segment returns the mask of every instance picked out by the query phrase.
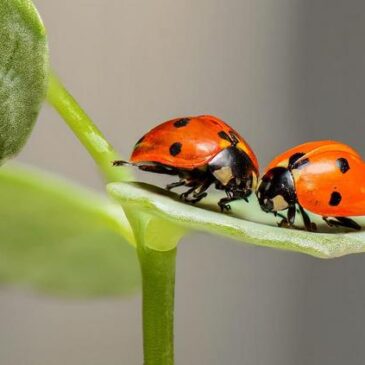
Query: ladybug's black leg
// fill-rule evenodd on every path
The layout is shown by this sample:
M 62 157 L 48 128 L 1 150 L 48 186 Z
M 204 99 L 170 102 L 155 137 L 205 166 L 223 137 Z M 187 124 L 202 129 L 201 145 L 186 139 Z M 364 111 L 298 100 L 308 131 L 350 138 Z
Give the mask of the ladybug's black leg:
M 227 197 L 219 200 L 218 204 L 220 208 L 221 212 L 227 211 L 231 210 L 231 206 L 228 203 L 235 199 L 230 198 L 232 197 Z
M 185 201 L 190 203 L 194 203 L 198 202 L 202 199 L 207 196 L 207 194 L 206 190 L 208 189 L 212 182 L 211 180 L 207 179 L 208 180 L 201 181 L 197 181 L 197 182 L 194 186 L 184 193 L 180 195 L 180 198 Z
M 299 209 L 303 219 L 304 225 L 307 231 L 314 232 L 318 231 L 316 226 L 315 223 L 311 222 L 311 221 L 308 215 L 304 209 L 299 204 Z
M 194 186 L 185 192 L 181 194 L 180 195 L 180 199 L 186 201 L 190 201 L 189 197 L 193 192 L 196 188 L 196 186 Z
M 236 200 L 243 200 L 246 202 L 248 202 L 247 196 L 250 194 L 247 194 L 246 196 L 242 194 L 238 194 L 233 191 L 229 190 L 225 190 L 227 197 L 225 198 L 220 199 L 220 200 L 218 203 L 219 207 L 220 207 L 222 212 L 231 210 L 231 208 L 229 204 L 227 204 Z
M 166 186 L 166 189 L 169 190 L 173 189 L 177 187 L 182 186 L 186 184 L 185 180 L 179 180 L 181 181 L 171 183 Z
M 290 228 L 290 224 L 288 223 L 288 219 L 286 217 L 282 216 L 281 215 L 282 219 L 278 222 L 277 223 L 278 227 L 281 227 Z
M 322 216 L 322 218 L 329 227 L 336 227 L 338 226 L 338 222 L 337 221 L 326 216 Z
M 287 220 L 287 217 L 280 213 L 276 212 L 272 212 L 272 214 L 276 217 L 278 217 L 282 219 Z
M 336 219 L 331 219 L 327 217 L 324 216 L 323 219 L 330 227 L 343 227 L 352 229 L 357 230 L 361 230 L 361 226 L 353 220 L 349 218 L 345 217 L 333 217 Z
M 207 196 L 207 192 L 203 192 L 195 193 L 194 191 L 193 196 L 193 198 L 189 199 L 191 200 L 187 200 L 191 203 L 195 203 L 199 202 L 199 201 Z
M 208 179 L 204 181 L 203 181 L 201 185 L 196 188 L 193 194 L 193 198 L 196 200 L 193 202 L 197 202 L 199 201 L 203 198 L 207 196 L 207 192 L 206 191 L 210 186 L 212 184 L 212 180 Z
M 277 223 L 278 227 L 284 227 L 288 228 L 290 227 L 288 219 L 288 215 L 286 216 L 280 213 L 273 211 L 274 212 L 270 212 L 276 217 L 278 217 L 282 219 L 278 222 Z
M 337 221 L 344 227 L 350 228 L 356 230 L 361 230 L 361 226 L 358 223 L 351 219 L 346 217 L 336 217 Z
M 218 203 L 219 206 L 221 210 L 221 212 L 228 211 L 232 210 L 231 209 L 231 206 L 227 203 L 229 203 L 236 200 L 242 199 L 242 197 L 240 196 L 235 196 L 230 190 L 226 190 L 227 197 L 225 198 L 220 199 L 220 200 Z M 247 197 L 245 200 L 247 201 Z
M 296 208 L 295 205 L 291 205 L 293 206 L 289 206 L 287 216 L 288 224 L 291 226 L 293 226 L 295 221 L 296 212 Z

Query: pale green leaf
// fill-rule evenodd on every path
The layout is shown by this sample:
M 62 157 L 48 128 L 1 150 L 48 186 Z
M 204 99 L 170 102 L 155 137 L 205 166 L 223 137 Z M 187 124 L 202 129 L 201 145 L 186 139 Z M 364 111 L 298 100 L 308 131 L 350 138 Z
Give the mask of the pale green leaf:
M 0 171 L 0 281 L 4 284 L 20 284 L 27 287 L 34 287 L 53 294 L 77 297 L 87 296 L 118 295 L 132 293 L 139 285 L 140 277 L 135 248 L 126 243 L 126 239 L 133 243 L 133 236 L 123 211 L 118 205 L 97 194 L 75 186 L 57 178 L 25 168 L 4 166 Z
M 147 184 L 135 183 L 113 183 L 108 185 L 108 192 L 124 206 L 158 218 L 161 223 L 159 228 L 154 229 L 158 232 L 163 232 L 166 225 L 173 225 L 177 227 L 182 227 L 187 230 L 198 230 L 216 234 L 250 244 L 299 252 L 322 258 L 331 258 L 365 251 L 365 231 L 346 233 L 333 230 L 329 233 L 313 233 L 298 229 L 290 229 L 277 227 L 275 218 L 271 214 L 267 214 L 261 211 L 254 197 L 252 197 L 249 205 L 242 200 L 231 203 L 232 209 L 230 213 L 222 213 L 217 210 L 216 203 L 218 197 L 213 194 L 210 199 L 206 199 L 198 206 L 193 206 L 179 201 L 177 195 Z M 156 239 L 153 244 L 153 248 L 163 250 Z M 364 223 L 364 218 L 356 220 L 360 223 Z M 311 217 L 319 224 L 318 217 Z M 327 229 L 324 225 L 319 229 Z
M 48 63 L 48 50 L 46 32 L 39 16 L 31 1 L 27 0 L 1 0 L 0 5 L 0 161 L 5 159 L 19 152 L 30 134 L 45 96 L 47 87 Z

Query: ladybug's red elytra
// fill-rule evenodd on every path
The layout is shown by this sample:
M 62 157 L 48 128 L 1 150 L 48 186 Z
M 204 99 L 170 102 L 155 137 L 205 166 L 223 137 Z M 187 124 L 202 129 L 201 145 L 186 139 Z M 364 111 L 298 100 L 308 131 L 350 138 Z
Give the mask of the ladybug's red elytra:
M 190 188 L 180 196 L 183 200 L 195 204 L 207 195 L 206 191 L 213 183 L 217 189 L 225 191 L 227 197 L 221 199 L 218 203 L 222 211 L 231 209 L 228 203 L 234 200 L 247 198 L 256 187 L 258 176 L 258 164 L 255 154 L 243 138 L 227 124 L 218 118 L 210 115 L 200 115 L 202 116 L 178 118 L 163 123 L 154 128 L 141 138 L 135 146 L 129 162 L 123 161 L 114 161 L 114 166 L 132 164 L 142 170 L 157 173 L 179 176 L 179 181 L 167 185 L 168 190 L 181 186 L 186 186 Z
M 362 228 L 351 217 L 365 215 L 365 163 L 357 152 L 349 146 L 340 142 L 326 140 L 322 141 L 309 142 L 292 148 L 278 156 L 270 163 L 260 181 L 256 192 L 261 208 L 265 211 L 280 215 L 283 219 L 281 224 L 293 226 L 295 219 L 297 205 L 302 216 L 307 231 L 315 231 L 316 227 L 309 217 L 306 211 L 320 215 L 329 226 L 339 226 L 358 230 Z M 286 216 L 281 215 L 278 211 L 287 211 Z

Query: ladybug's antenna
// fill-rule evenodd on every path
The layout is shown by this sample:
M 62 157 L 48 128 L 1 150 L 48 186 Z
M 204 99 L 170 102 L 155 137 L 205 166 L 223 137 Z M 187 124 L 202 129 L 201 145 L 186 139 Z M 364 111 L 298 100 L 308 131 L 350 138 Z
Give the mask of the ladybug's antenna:
M 112 164 L 114 166 L 121 166 L 130 165 L 134 165 L 126 161 L 120 160 L 115 160 L 117 161 L 113 161 Z

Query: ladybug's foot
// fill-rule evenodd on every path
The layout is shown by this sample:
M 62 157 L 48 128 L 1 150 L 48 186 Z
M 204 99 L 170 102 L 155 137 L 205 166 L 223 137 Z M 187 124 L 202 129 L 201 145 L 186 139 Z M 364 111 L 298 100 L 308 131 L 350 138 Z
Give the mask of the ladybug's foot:
M 180 199 L 186 202 L 194 204 L 198 202 L 202 199 L 207 196 L 207 193 L 205 192 L 198 193 L 194 193 L 190 190 L 180 195 Z
M 338 222 L 336 222 L 336 221 L 325 216 L 322 217 L 322 218 L 329 227 L 336 227 L 338 226 Z
M 281 218 L 282 219 L 278 222 L 277 223 L 278 227 L 291 228 L 297 229 L 298 228 L 294 226 L 295 216 L 295 206 L 290 208 L 289 208 L 287 216 L 284 215 L 278 212 L 273 212 L 274 216 L 277 217 Z
M 272 213 L 275 217 L 279 217 L 280 219 L 280 221 L 277 221 L 277 225 L 278 227 L 282 227 L 289 228 L 290 226 L 290 225 L 287 218 L 283 215 L 277 212 L 269 212 L 267 213 Z
M 166 186 L 166 189 L 169 190 L 173 189 L 177 187 L 179 187 L 185 185 L 185 181 L 183 180 L 179 180 L 181 181 L 171 183 Z
M 278 227 L 290 228 L 291 226 L 286 218 L 282 218 L 284 219 L 281 219 L 281 221 L 277 222 Z
M 231 206 L 228 203 L 232 201 L 232 199 L 230 198 L 222 198 L 218 203 L 218 204 L 220 208 L 221 212 L 227 212 L 231 210 Z
M 193 203 L 193 204 L 199 202 L 199 201 L 207 196 L 207 192 L 206 191 L 209 187 L 211 185 L 211 181 L 209 180 L 203 180 L 205 181 L 199 182 L 184 193 L 180 195 L 180 199 L 186 202 Z
M 218 204 L 220 208 L 221 212 L 229 212 L 231 210 L 231 206 L 229 204 L 225 203 L 223 203 L 219 202 Z
M 228 203 L 238 200 L 243 200 L 248 203 L 248 195 L 245 195 L 232 192 L 233 191 L 226 190 L 227 197 L 226 198 L 222 198 L 218 203 L 219 207 L 220 207 L 222 212 L 227 211 L 227 212 L 231 210 L 231 206 Z
M 186 202 L 187 202 L 191 199 L 189 197 L 191 192 L 189 191 L 188 190 L 187 192 L 180 194 L 179 198 L 181 199 L 179 200 L 182 200 Z

